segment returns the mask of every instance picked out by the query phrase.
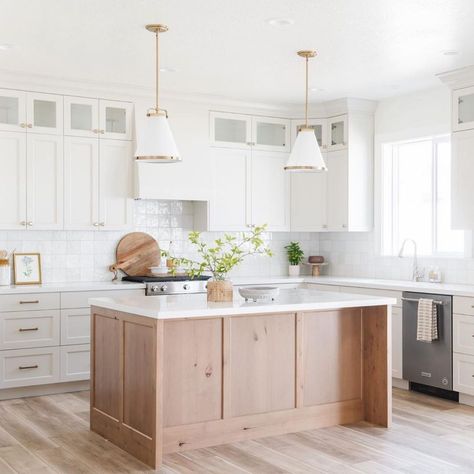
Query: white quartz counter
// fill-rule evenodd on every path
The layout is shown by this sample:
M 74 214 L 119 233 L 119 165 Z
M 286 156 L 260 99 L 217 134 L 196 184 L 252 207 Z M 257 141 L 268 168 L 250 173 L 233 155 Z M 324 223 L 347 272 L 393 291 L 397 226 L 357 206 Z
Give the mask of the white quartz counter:
M 279 296 L 273 301 L 257 303 L 247 302 L 236 292 L 234 292 L 234 301 L 227 303 L 209 303 L 205 294 L 151 297 L 137 296 L 110 298 L 91 298 L 88 302 L 92 305 L 112 310 L 124 312 L 157 319 L 176 319 L 198 317 L 212 317 L 231 316 L 260 313 L 277 313 L 318 310 L 329 310 L 346 308 L 389 305 L 396 304 L 396 299 L 392 298 L 349 294 L 305 289 L 281 290 Z
M 0 286 L 0 295 L 34 293 L 44 293 L 67 292 L 119 290 L 128 289 L 144 289 L 145 285 L 141 283 L 125 282 L 118 281 L 116 282 L 106 281 L 104 282 L 96 281 L 90 282 L 74 282 L 52 283 L 47 283 L 40 285 L 18 285 Z

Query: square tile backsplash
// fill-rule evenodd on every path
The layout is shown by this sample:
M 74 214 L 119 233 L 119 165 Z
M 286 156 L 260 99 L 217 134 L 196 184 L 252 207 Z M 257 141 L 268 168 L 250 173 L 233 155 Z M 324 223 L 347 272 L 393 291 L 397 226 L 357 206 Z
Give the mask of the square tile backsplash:
M 101 231 L 0 231 L 0 249 L 14 250 L 21 252 L 40 252 L 42 260 L 43 282 L 86 281 L 104 281 L 111 280 L 113 276 L 107 267 L 115 262 L 115 249 L 120 238 L 128 232 Z M 136 200 L 134 204 L 134 227 L 128 231 L 135 231 L 147 232 L 157 239 L 161 248 L 166 249 L 173 240 L 173 249 L 177 256 L 195 257 L 192 246 L 187 240 L 188 232 L 193 229 L 193 203 L 184 201 Z M 233 276 L 245 276 L 286 275 L 288 266 L 284 246 L 291 240 L 299 240 L 306 255 L 319 253 L 317 234 L 307 233 L 268 233 L 264 234 L 266 241 L 275 254 L 272 258 L 259 256 L 251 257 L 233 271 Z M 207 232 L 203 234 L 204 238 L 213 240 L 223 234 Z

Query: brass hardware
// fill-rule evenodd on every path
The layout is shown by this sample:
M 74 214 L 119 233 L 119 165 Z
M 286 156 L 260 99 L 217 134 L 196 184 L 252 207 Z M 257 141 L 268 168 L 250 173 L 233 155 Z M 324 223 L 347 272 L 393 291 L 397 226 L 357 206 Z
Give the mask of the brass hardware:
M 163 33 L 168 31 L 168 27 L 166 25 L 158 24 L 149 24 L 145 26 L 147 30 L 155 34 L 156 38 L 156 96 L 156 100 L 154 109 L 158 114 L 160 110 L 159 105 L 159 45 L 159 33 Z
M 22 226 L 26 226 L 27 225 L 26 221 L 21 221 L 20 224 Z
M 93 225 L 93 226 L 98 227 L 99 225 L 99 223 L 98 222 L 94 222 Z
M 105 226 L 105 223 L 103 222 L 101 222 L 100 221 L 99 226 L 103 226 L 101 227 Z
M 285 165 L 284 170 L 315 170 L 324 171 L 328 169 L 325 167 L 304 166 L 303 166 L 286 166 Z
M 342 224 L 342 228 L 347 228 L 347 225 L 346 224 Z
M 101 134 L 105 134 L 105 132 L 102 128 L 99 132 Z
M 28 221 L 27 224 L 27 226 L 33 226 L 33 222 L 32 221 Z
M 19 124 L 21 128 L 26 128 L 27 124 L 26 126 L 26 123 L 21 123 Z
M 36 331 L 40 330 L 39 329 L 38 327 L 33 327 L 35 328 L 19 328 L 19 332 Z
M 27 128 L 31 128 L 30 129 L 34 126 L 31 124 L 27 124 Z
M 20 301 L 19 304 L 38 304 L 39 302 L 39 300 L 33 300 L 29 301 Z
M 148 160 L 152 159 L 155 161 L 161 160 L 166 161 L 180 161 L 182 160 L 178 157 L 172 156 L 140 156 L 135 158 L 138 160 Z
M 298 56 L 305 58 L 305 127 L 308 128 L 308 64 L 309 58 L 313 58 L 317 55 L 317 51 L 307 50 L 301 50 L 297 52 Z M 289 168 L 284 168 L 287 169 L 291 169 Z
M 99 131 L 98 129 L 93 129 L 92 132 L 96 134 L 100 132 Z
M 169 28 L 165 25 L 159 24 L 147 24 L 145 28 L 149 31 L 155 33 L 162 33 L 167 32 Z
M 26 366 L 21 366 L 17 367 L 21 370 L 30 369 L 35 369 L 39 367 L 37 363 L 36 365 Z

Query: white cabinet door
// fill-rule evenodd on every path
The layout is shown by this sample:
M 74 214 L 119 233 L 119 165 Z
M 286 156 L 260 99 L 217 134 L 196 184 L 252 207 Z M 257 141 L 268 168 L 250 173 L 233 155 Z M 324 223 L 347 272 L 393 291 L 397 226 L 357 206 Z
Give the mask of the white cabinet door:
M 468 354 L 474 356 L 474 317 L 460 314 L 453 314 L 453 351 L 459 353 Z
M 453 229 L 474 229 L 474 201 L 473 197 L 474 169 L 474 130 L 467 130 L 469 131 L 456 132 L 452 134 L 451 142 L 452 146 L 451 183 L 451 224 Z
M 211 148 L 212 178 L 213 196 L 210 202 L 210 230 L 215 231 L 236 231 L 245 230 L 250 221 L 250 205 L 248 183 L 248 179 L 250 171 L 250 150 L 234 150 L 222 148 Z
M 90 307 L 74 309 L 61 309 L 61 345 L 82 344 L 88 344 L 90 341 Z
M 276 152 L 269 152 L 253 151 L 251 161 L 251 225 L 258 225 L 267 224 L 268 231 L 287 231 L 290 227 L 290 174 L 283 169 L 289 155 Z
M 63 224 L 63 136 L 29 134 L 27 141 L 27 223 L 29 229 L 62 229 Z
M 26 134 L 17 132 L 0 132 L 0 166 L 2 183 L 0 186 L 0 229 L 26 229 L 26 215 Z
M 329 231 L 343 231 L 347 230 L 348 222 L 348 156 L 345 150 L 336 152 L 329 152 L 327 155 L 327 211 L 327 223 Z
M 399 307 L 392 307 L 392 377 L 400 379 L 404 378 L 403 377 L 403 348 L 402 337 L 403 333 L 402 320 L 402 309 Z
M 25 130 L 27 126 L 26 119 L 26 93 L 23 91 L 0 89 L 0 131 L 14 131 L 19 132 Z
M 64 99 L 64 135 L 70 136 L 87 137 L 98 137 L 99 133 L 99 103 L 98 99 L 77 97 L 65 96 Z
M 453 91 L 452 104 L 453 109 L 452 112 L 452 130 L 455 131 L 474 129 L 474 86 Z
M 63 135 L 63 96 L 59 95 L 28 92 L 27 95 L 27 131 L 35 133 L 46 134 Z
M 133 161 L 132 156 L 132 142 L 116 140 L 105 140 L 100 140 L 99 149 L 99 224 L 101 229 L 108 230 L 120 230 L 128 228 L 132 223 L 132 166 Z
M 219 112 L 210 112 L 210 143 L 214 146 L 230 148 L 242 148 L 246 149 L 251 145 L 252 129 L 252 117 L 248 115 Z
M 99 222 L 99 145 L 98 138 L 65 137 L 64 150 L 65 155 L 64 164 L 65 192 L 64 203 L 65 209 L 64 216 L 66 229 L 85 230 L 97 229 Z
M 131 140 L 132 138 L 132 117 L 133 103 L 105 100 L 100 99 L 99 102 L 99 129 L 100 137 L 108 139 Z
M 348 136 L 348 130 L 347 115 L 342 115 L 334 117 L 328 119 L 328 151 L 334 151 L 341 150 L 347 148 Z
M 327 172 L 318 172 L 316 173 L 291 173 L 291 231 L 314 232 L 327 231 Z
M 252 117 L 252 145 L 254 150 L 269 151 L 277 151 L 288 152 L 290 149 L 290 142 L 291 124 L 290 120 L 280 118 L 266 117 Z
M 81 345 L 77 345 L 65 346 L 60 348 L 60 381 L 63 382 L 67 381 L 88 380 L 90 377 L 90 344 L 83 344 Z
M 465 394 L 474 395 L 474 356 L 454 353 L 453 356 L 453 386 L 454 390 Z

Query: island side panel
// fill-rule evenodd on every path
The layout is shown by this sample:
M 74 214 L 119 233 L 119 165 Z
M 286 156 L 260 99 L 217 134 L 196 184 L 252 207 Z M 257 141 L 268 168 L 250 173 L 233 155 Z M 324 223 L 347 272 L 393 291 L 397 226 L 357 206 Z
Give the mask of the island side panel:
M 229 368 L 225 371 L 229 378 L 223 382 L 230 385 L 225 392 L 231 399 L 226 401 L 228 414 L 232 417 L 277 411 L 295 408 L 295 385 L 296 381 L 295 358 L 295 314 L 291 313 L 229 318 L 229 339 L 228 360 Z
M 194 319 L 171 321 L 164 321 L 163 382 L 163 406 L 164 426 L 174 426 L 221 419 L 222 415 L 222 323 L 222 317 L 211 319 Z
M 302 395 L 302 406 L 311 406 L 350 400 L 362 400 L 362 336 L 361 313 L 360 309 L 342 309 L 337 311 L 298 313 L 299 324 L 301 324 L 301 356 L 303 360 L 299 367 L 303 375 L 299 377 Z
M 391 426 L 392 415 L 391 357 L 391 306 L 376 306 L 363 308 L 363 395 L 366 421 L 386 427 Z

